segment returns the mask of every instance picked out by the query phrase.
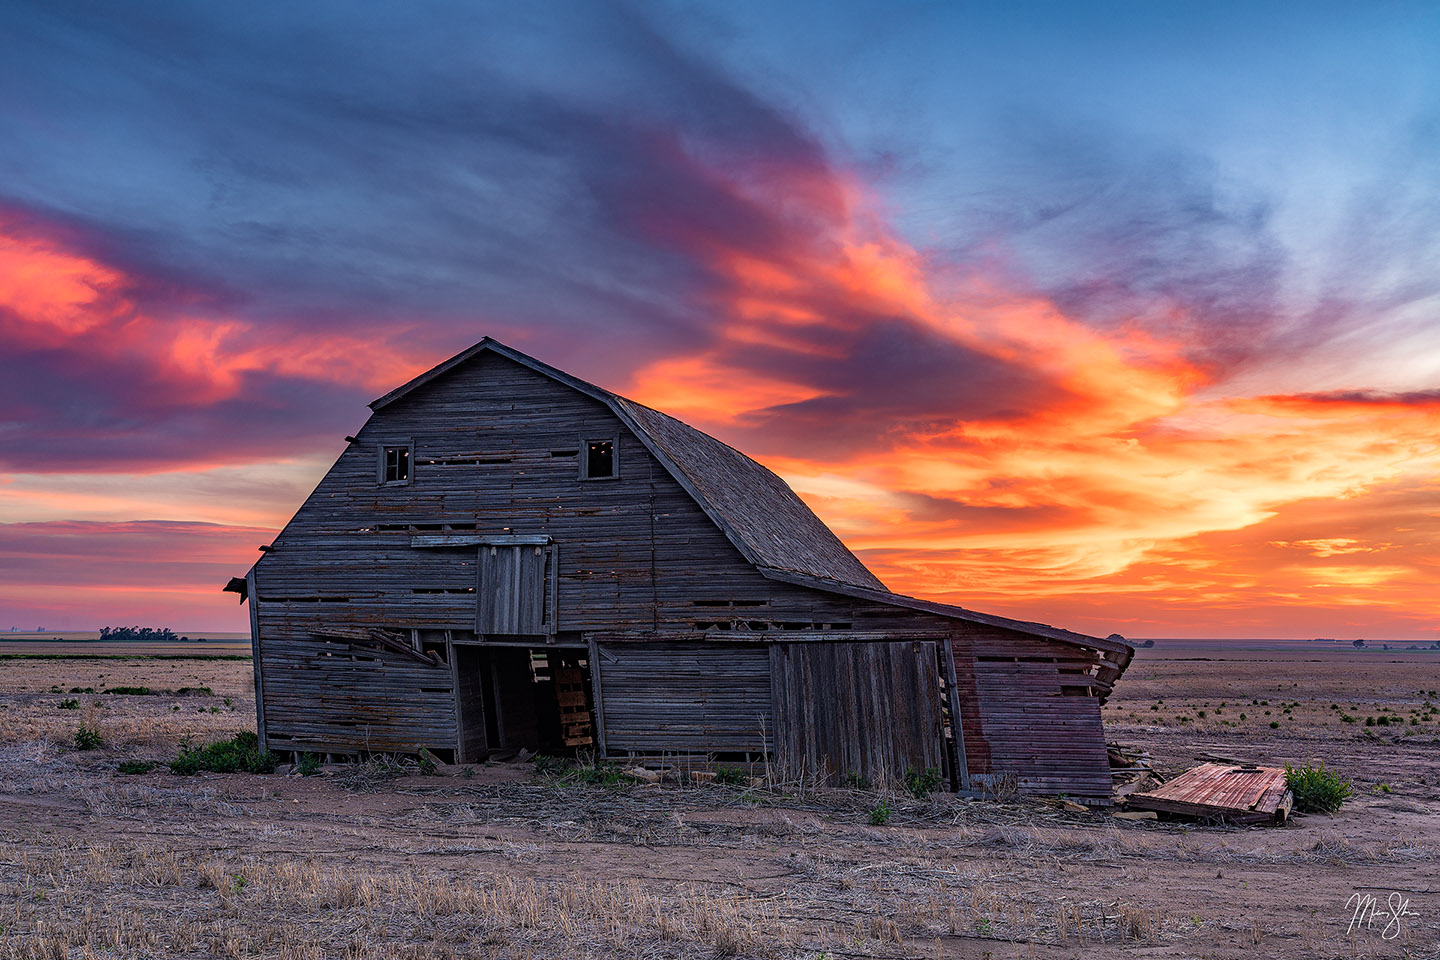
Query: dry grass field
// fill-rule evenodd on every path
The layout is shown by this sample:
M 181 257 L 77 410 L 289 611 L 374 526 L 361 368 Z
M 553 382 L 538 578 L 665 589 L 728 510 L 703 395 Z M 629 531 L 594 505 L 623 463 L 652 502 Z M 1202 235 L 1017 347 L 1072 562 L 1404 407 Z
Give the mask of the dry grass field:
M 855 791 L 791 792 L 674 784 L 593 785 L 516 763 L 393 777 L 382 767 L 299 775 L 119 773 L 122 760 L 172 760 L 182 739 L 198 742 L 254 727 L 250 663 L 224 660 L 0 660 L 0 957 L 417 957 L 1049 958 L 1054 957 L 1435 957 L 1440 948 L 1440 721 L 1424 702 L 1440 703 L 1440 658 L 1425 654 L 1261 651 L 1222 661 L 1188 659 L 1182 646 L 1142 652 L 1105 709 L 1111 739 L 1150 750 L 1161 770 L 1176 774 L 1207 753 L 1274 763 L 1322 760 L 1354 781 L 1357 796 L 1336 816 L 1300 816 L 1281 829 L 1121 820 L 1060 811 L 1055 805 L 889 797 L 889 823 L 870 823 L 880 797 Z M 1385 918 L 1352 926 L 1355 893 L 1406 898 L 1409 911 L 1387 932 Z M 75 749 L 80 724 L 99 732 L 100 748 Z M 149 687 L 149 695 L 104 693 L 119 687 Z

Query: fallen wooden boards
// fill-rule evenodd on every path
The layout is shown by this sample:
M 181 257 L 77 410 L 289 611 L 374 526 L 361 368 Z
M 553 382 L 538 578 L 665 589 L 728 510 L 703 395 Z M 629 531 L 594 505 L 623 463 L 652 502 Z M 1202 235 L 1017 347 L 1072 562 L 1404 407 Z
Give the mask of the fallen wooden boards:
M 1203 817 L 1221 818 L 1238 823 L 1284 823 L 1293 805 L 1293 795 L 1288 788 L 1284 769 L 1205 763 L 1179 776 L 1154 791 L 1133 794 L 1127 799 L 1126 808 Z

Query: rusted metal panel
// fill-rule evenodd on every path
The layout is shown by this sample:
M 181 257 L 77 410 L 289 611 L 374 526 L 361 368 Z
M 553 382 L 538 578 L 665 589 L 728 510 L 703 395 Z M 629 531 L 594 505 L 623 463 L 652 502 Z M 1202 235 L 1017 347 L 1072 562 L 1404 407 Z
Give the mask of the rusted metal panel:
M 1127 806 L 1138 809 L 1153 810 L 1202 817 L 1219 817 L 1241 823 L 1283 823 L 1289 812 L 1292 801 L 1285 771 L 1277 768 L 1206 763 L 1184 773 L 1155 790 L 1129 795 Z

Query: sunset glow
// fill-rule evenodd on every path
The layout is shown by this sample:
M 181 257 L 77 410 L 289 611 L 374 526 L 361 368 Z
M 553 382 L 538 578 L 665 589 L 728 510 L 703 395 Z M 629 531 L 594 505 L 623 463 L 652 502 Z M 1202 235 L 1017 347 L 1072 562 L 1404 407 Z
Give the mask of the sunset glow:
M 1433 267 L 1440 239 L 1404 211 L 1437 209 L 1434 177 L 1404 172 L 1410 155 L 1434 157 L 1434 137 L 1382 110 L 1391 155 L 1319 156 L 1244 139 L 1239 121 L 1206 134 L 1173 128 L 1140 103 L 1111 105 L 1113 126 L 1098 140 L 1041 110 L 995 125 L 939 87 L 956 65 L 926 77 L 898 58 L 885 67 L 913 80 L 913 137 L 876 93 L 829 91 L 825 53 L 755 78 L 742 65 L 776 55 L 761 37 L 786 25 L 738 12 L 734 50 L 714 51 L 668 14 L 616 26 L 569 72 L 519 63 L 473 38 L 450 59 L 370 50 L 351 33 L 327 33 L 316 49 L 287 47 L 294 23 L 174 13 L 171 39 L 216 71 L 208 88 L 151 74 L 154 52 L 36 10 L 18 18 L 49 60 L 29 62 L 38 111 L 14 111 L 0 135 L 24 145 L 0 194 L 0 430 L 0 626 L 84 629 L 119 621 L 198 629 L 246 629 L 245 612 L 218 588 L 248 567 L 366 417 L 364 403 L 487 335 L 707 430 L 778 472 L 893 590 L 1106 636 L 1352 636 L 1440 639 L 1440 333 Z M 98 125 L 89 100 L 154 124 L 151 100 L 187 102 L 191 118 L 229 110 L 270 149 L 234 142 L 223 126 L 199 119 L 164 127 L 182 162 L 139 135 Z M 129 175 L 63 163 L 70 138 L 91 135 L 136 166 Z M 551 28 L 512 22 L 541 48 L 586 49 L 596 23 Z M 1144 68 L 1103 64 L 1073 110 L 1146 76 Z M 93 69 L 66 49 L 71 31 L 110 46 L 109 67 Z M 281 45 L 264 91 L 249 86 L 247 51 Z M 409 19 L 395 27 L 422 50 L 459 43 Z M 1300 193 L 1343 160 L 1354 191 Z M 1294 110 L 1281 88 L 1231 112 Z M 1193 106 L 1204 85 L 1162 94 Z M 1174 57 L 1204 59 L 1167 33 Z M 1337 98 L 1336 117 L 1368 108 Z M 1330 117 L 1295 118 L 1328 133 Z M 102 197 L 88 177 L 117 185 Z

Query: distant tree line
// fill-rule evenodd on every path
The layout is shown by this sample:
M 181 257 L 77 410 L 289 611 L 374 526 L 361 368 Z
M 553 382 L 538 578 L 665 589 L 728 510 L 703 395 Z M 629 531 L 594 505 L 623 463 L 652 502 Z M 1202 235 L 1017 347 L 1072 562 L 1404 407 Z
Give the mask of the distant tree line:
M 158 628 L 134 626 L 124 627 L 107 627 L 100 628 L 99 639 L 103 641 L 112 641 L 171 642 L 187 640 L 187 637 L 179 637 L 169 628 Z

